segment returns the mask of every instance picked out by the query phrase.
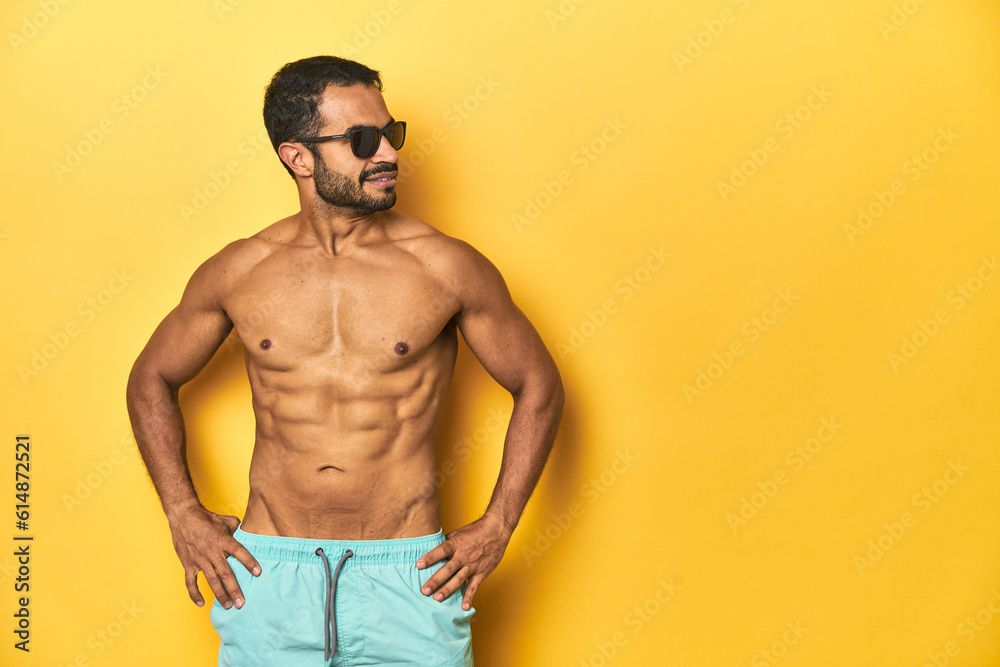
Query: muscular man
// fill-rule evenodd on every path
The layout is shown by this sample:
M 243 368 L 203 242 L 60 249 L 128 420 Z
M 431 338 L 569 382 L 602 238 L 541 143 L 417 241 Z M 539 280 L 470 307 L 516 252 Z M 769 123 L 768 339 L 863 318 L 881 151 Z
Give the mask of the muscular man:
M 200 571 L 216 596 L 210 617 L 221 638 L 219 665 L 472 665 L 470 622 L 474 593 L 501 559 L 551 449 L 562 410 L 564 392 L 553 360 L 525 315 L 514 305 L 499 271 L 474 248 L 394 209 L 398 154 L 406 129 L 387 109 L 378 72 L 346 59 L 322 56 L 289 63 L 274 76 L 265 94 L 264 119 L 273 146 L 297 185 L 301 211 L 229 245 L 196 269 L 177 307 L 161 322 L 138 358 L 129 379 L 127 401 L 137 443 L 163 505 L 192 601 L 204 605 L 195 580 Z M 184 428 L 177 391 L 206 365 L 234 327 L 243 345 L 257 423 L 245 518 L 217 515 L 200 505 L 186 464 Z M 491 376 L 512 394 L 514 402 L 497 485 L 481 518 L 444 535 L 435 483 L 435 433 L 456 360 L 458 330 Z

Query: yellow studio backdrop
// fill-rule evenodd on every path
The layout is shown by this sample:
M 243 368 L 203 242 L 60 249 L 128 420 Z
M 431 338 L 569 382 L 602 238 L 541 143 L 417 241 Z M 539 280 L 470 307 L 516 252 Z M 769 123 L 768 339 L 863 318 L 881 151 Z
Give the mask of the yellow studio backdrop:
M 502 562 L 476 595 L 473 634 L 477 665 L 1000 666 L 1000 455 L 997 451 L 1000 317 L 1000 6 L 993 0 L 695 0 L 674 3 L 549 0 L 489 4 L 408 0 L 288 3 L 222 0 L 159 4 L 71 0 L 7 0 L 0 10 L 0 134 L 2 138 L 0 244 L 4 315 L 0 494 L 0 663 L 7 665 L 213 665 L 218 645 L 207 611 L 190 603 L 163 514 L 132 441 L 124 403 L 126 374 L 157 323 L 175 305 L 192 270 L 221 247 L 297 210 L 296 190 L 267 142 L 260 114 L 264 86 L 282 63 L 317 54 L 347 55 L 382 71 L 389 111 L 410 123 L 397 206 L 478 248 L 495 263 L 560 365 L 569 400 L 550 462 Z M 253 423 L 240 343 L 232 338 L 182 394 L 194 482 L 210 510 L 243 515 Z M 480 516 L 496 480 L 511 401 L 464 347 L 438 439 L 444 530 L 448 532 Z M 16 478 L 18 442 L 31 443 L 28 480 Z M 29 653 L 14 647 L 25 624 Z

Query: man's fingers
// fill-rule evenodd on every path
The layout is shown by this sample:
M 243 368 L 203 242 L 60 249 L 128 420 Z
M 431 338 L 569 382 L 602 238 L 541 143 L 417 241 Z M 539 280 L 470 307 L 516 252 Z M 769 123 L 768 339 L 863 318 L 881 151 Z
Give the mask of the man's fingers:
M 421 589 L 422 593 L 429 595 L 436 590 L 454 574 L 462 565 L 453 558 L 443 564 L 428 580 Z
M 216 566 L 217 572 L 224 588 L 237 608 L 241 608 L 244 603 L 244 598 L 236 578 L 227 561 L 223 560 L 220 566 Z
M 185 583 L 190 597 L 195 604 L 200 607 L 204 605 L 204 600 L 197 586 L 197 574 L 199 570 L 196 568 L 185 568 Z
M 239 518 L 235 516 L 229 515 L 219 515 L 225 522 L 229 528 L 231 533 L 235 531 L 239 526 L 241 522 Z
M 451 596 L 454 592 L 460 588 L 463 582 L 468 578 L 471 568 L 467 566 L 463 566 L 457 571 L 453 577 L 433 595 L 434 599 L 439 601 L 443 601 Z
M 450 544 L 446 541 L 436 547 L 429 552 L 420 557 L 417 562 L 418 569 L 423 569 L 445 558 L 449 557 L 453 549 L 445 546 Z
M 210 562 L 202 567 L 202 571 L 208 584 L 216 598 L 224 608 L 229 609 L 233 604 L 231 598 L 214 566 Z
M 467 612 L 472 606 L 473 598 L 481 582 L 485 578 L 477 574 L 469 579 L 469 582 L 464 595 L 462 606 Z
M 239 547 L 230 553 L 239 560 L 252 574 L 257 575 L 261 574 L 261 568 L 259 564 L 245 547 L 236 542 Z

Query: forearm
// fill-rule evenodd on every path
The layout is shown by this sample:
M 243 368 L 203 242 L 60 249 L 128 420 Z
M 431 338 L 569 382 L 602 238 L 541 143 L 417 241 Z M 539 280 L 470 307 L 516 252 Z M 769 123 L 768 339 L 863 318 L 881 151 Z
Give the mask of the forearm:
M 160 375 L 137 364 L 129 378 L 127 393 L 127 406 L 133 430 L 140 453 L 159 496 L 166 516 L 171 523 L 186 510 L 200 506 L 186 461 L 186 443 L 184 423 L 177 399 L 177 390 L 164 380 Z
M 508 533 L 512 534 L 528 501 L 538 482 L 552 447 L 561 417 L 564 399 L 562 386 L 557 375 L 550 382 L 526 389 L 514 397 L 514 405 L 505 440 L 504 449 L 498 481 L 484 515 L 498 518 L 503 524 Z

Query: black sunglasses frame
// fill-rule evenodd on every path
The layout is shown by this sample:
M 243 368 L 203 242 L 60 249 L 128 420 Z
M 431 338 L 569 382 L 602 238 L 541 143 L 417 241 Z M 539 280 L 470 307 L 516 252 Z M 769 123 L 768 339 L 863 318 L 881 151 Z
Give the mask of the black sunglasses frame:
M 352 152 L 355 156 L 361 159 L 366 159 L 378 152 L 383 136 L 389 141 L 388 132 L 395 132 L 397 126 L 401 128 L 402 134 L 397 146 L 391 146 L 396 150 L 401 149 L 405 141 L 406 121 L 393 121 L 381 129 L 369 126 L 355 128 L 344 134 L 301 138 L 297 142 L 308 143 L 314 143 L 323 142 L 335 139 L 349 138 Z M 365 131 L 375 131 L 377 139 L 374 143 L 370 151 L 365 154 L 359 154 L 358 147 L 355 143 L 354 137 Z

